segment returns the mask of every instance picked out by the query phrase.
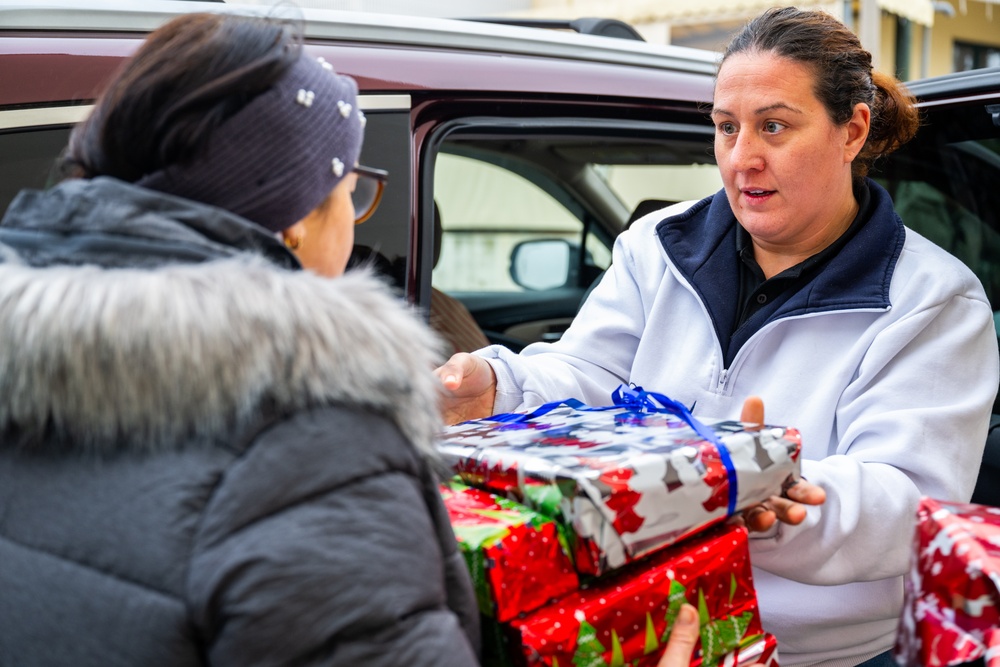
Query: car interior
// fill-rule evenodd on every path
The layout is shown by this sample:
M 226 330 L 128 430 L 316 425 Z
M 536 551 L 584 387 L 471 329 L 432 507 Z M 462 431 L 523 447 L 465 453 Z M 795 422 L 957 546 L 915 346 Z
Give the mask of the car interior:
M 490 340 L 518 349 L 532 342 L 557 340 L 572 320 L 589 290 L 610 263 L 613 241 L 639 211 L 649 210 L 675 193 L 677 198 L 698 199 L 717 190 L 721 186 L 711 153 L 710 134 L 701 125 L 653 127 L 645 123 L 641 137 L 616 125 L 555 120 L 516 132 L 478 124 L 450 133 L 440 145 L 434 167 L 434 199 L 441 208 L 443 225 L 440 259 L 433 272 L 433 286 L 463 301 Z
M 1000 209 L 997 205 L 997 187 L 1000 182 L 1000 114 L 995 113 L 996 106 L 973 100 L 960 105 L 926 107 L 918 140 L 905 145 L 877 168 L 873 175 L 892 195 L 899 215 L 907 226 L 930 239 L 962 260 L 979 277 L 994 308 L 994 321 L 1000 341 Z M 1000 506 L 1000 396 L 996 402 L 978 482 L 972 500 L 981 504 Z

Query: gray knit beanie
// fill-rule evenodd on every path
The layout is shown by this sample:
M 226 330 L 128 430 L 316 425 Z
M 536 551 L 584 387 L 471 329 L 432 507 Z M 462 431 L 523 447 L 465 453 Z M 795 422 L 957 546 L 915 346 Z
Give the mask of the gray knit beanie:
M 322 203 L 334 188 L 354 167 L 360 154 L 365 118 L 357 105 L 357 83 L 349 77 L 336 74 L 329 63 L 303 54 L 274 86 L 256 97 L 213 132 L 204 153 L 189 164 L 171 166 L 143 177 L 137 185 L 222 208 L 275 232 L 286 229 L 300 220 Z

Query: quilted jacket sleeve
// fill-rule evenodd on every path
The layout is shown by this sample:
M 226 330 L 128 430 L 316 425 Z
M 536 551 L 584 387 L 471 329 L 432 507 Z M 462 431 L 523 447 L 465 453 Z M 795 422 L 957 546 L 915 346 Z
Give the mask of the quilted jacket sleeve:
M 188 587 L 194 618 L 211 665 L 445 665 L 477 665 L 474 602 L 466 576 L 456 575 L 453 545 L 446 544 L 450 533 L 435 522 L 436 510 L 427 492 L 426 466 L 393 425 L 380 417 L 340 408 L 328 408 L 299 415 L 260 435 L 243 457 L 226 472 L 205 515 L 192 560 Z

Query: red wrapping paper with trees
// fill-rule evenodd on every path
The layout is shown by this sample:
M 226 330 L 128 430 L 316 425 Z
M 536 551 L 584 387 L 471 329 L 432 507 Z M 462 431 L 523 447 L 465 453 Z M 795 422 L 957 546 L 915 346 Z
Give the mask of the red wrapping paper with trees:
M 470 571 L 481 612 L 500 621 L 506 621 L 577 588 L 579 581 L 565 550 L 565 541 L 552 520 L 519 504 L 481 490 L 451 482 L 440 487 L 453 529 Z
M 775 636 L 765 632 L 763 637 L 749 643 L 749 645 L 740 647 L 719 662 L 722 667 L 739 667 L 758 663 L 764 667 L 779 667 L 777 645 L 777 640 Z
M 905 580 L 905 598 L 895 652 L 902 664 L 948 666 L 983 659 L 986 667 L 1000 667 L 1000 509 L 978 505 L 944 502 L 924 497 L 919 504 L 910 573 Z
M 773 641 L 764 635 L 760 621 L 750 565 L 746 530 L 740 527 L 727 525 L 711 530 L 593 582 L 586 587 L 510 623 L 510 646 L 520 646 L 528 666 L 583 667 L 656 666 L 678 611 L 684 600 L 696 606 L 701 617 L 701 636 L 692 665 L 740 664 L 740 651 L 758 656 L 754 658 L 776 664 Z
M 509 497 L 557 520 L 565 528 L 576 569 L 583 575 L 601 575 L 705 529 L 781 491 L 783 481 L 799 476 L 801 440 L 796 429 L 773 426 L 748 431 L 742 423 L 730 421 L 698 422 L 685 408 L 660 395 L 623 387 L 630 402 L 596 409 L 571 400 L 545 405 L 531 413 L 501 415 L 448 427 L 438 450 L 465 483 Z

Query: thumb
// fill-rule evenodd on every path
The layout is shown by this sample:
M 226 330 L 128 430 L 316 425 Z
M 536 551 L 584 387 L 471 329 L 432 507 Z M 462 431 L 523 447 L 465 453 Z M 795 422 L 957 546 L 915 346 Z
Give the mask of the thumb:
M 697 612 L 692 605 L 686 603 L 681 606 L 670 635 L 667 646 L 656 667 L 685 667 L 690 664 L 693 651 L 699 637 L 699 628 Z
M 745 401 L 742 410 L 740 421 L 748 424 L 757 425 L 764 425 L 764 407 L 763 400 L 758 396 L 750 396 Z
M 463 353 L 459 353 L 454 355 L 443 365 L 435 369 L 435 373 L 440 380 L 449 391 L 454 391 L 460 388 L 468 371 L 469 359 L 470 355 Z

